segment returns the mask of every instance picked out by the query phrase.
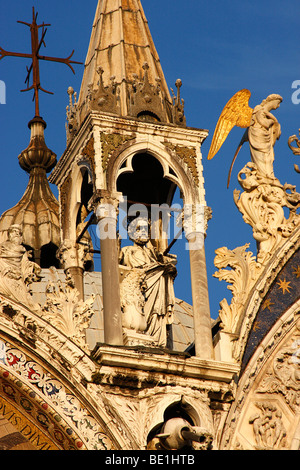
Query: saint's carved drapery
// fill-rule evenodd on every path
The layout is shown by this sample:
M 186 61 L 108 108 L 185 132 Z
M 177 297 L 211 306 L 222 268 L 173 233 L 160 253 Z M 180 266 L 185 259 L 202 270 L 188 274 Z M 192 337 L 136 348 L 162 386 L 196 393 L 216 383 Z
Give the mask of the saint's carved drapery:
M 129 235 L 134 244 L 121 249 L 119 262 L 122 267 L 124 277 L 121 283 L 121 300 L 123 316 L 123 327 L 145 333 L 150 336 L 155 344 L 165 347 L 167 344 L 167 325 L 172 324 L 175 301 L 173 282 L 176 276 L 175 259 L 170 256 L 164 256 L 156 251 L 149 241 L 149 232 L 148 221 L 144 219 L 137 219 L 130 224 Z

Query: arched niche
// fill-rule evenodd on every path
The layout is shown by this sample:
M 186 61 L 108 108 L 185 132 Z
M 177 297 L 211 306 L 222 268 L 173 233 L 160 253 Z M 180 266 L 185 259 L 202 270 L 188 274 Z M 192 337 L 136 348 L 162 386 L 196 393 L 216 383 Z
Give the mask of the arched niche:
M 67 192 L 62 210 L 64 214 L 63 227 L 63 236 L 69 239 L 76 240 L 78 232 L 78 226 L 84 222 L 89 213 L 88 204 L 89 199 L 92 197 L 93 193 L 94 183 L 92 173 L 88 162 L 81 162 L 75 166 L 71 172 L 70 177 L 70 183 Z
M 168 245 L 168 241 L 164 232 L 168 231 L 166 220 L 172 216 L 177 217 L 185 204 L 197 204 L 199 200 L 198 190 L 192 177 L 181 162 L 170 154 L 163 145 L 154 144 L 149 142 L 140 142 L 129 147 L 118 155 L 110 160 L 107 171 L 107 183 L 109 191 L 116 192 L 126 197 L 127 209 L 137 210 L 138 206 L 133 206 L 140 204 L 146 207 L 150 218 L 151 207 L 155 220 L 155 230 L 158 235 L 152 242 L 160 251 L 164 251 Z M 168 208 L 171 208 L 176 190 L 179 195 L 175 210 L 169 212 Z M 178 232 L 174 224 L 173 235 Z M 156 221 L 159 216 L 160 220 Z
M 179 188 L 184 202 L 188 204 L 200 202 L 197 188 L 192 176 L 179 159 L 173 158 L 163 145 L 150 142 L 140 142 L 131 145 L 121 152 L 116 154 L 110 159 L 107 170 L 107 188 L 109 191 L 116 192 L 119 178 L 122 174 L 127 173 L 134 172 L 133 161 L 138 159 L 142 159 L 143 155 L 149 155 L 159 162 L 163 171 L 163 177 L 168 180 Z M 164 201 L 168 203 L 170 201 Z

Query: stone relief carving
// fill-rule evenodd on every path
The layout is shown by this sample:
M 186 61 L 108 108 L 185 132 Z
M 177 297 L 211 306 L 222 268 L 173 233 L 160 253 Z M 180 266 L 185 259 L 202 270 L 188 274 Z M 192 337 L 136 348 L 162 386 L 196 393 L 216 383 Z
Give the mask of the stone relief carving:
M 170 143 L 165 143 L 164 145 L 178 156 L 182 162 L 183 161 L 186 164 L 191 173 L 196 185 L 198 186 L 199 184 L 199 174 L 197 166 L 197 157 L 195 148 L 191 148 L 178 145 L 174 145 Z
M 82 157 L 83 157 L 87 158 L 90 164 L 93 175 L 94 178 L 95 174 L 95 149 L 94 144 L 95 144 L 93 135 L 91 136 L 87 142 L 81 153 Z
M 149 239 L 149 231 L 148 220 L 139 218 L 130 223 L 128 232 L 131 239 L 135 245 L 125 247 L 121 249 L 119 262 L 121 266 L 121 273 L 124 275 L 120 286 L 121 292 L 121 299 L 123 315 L 123 327 L 129 329 L 141 332 L 151 337 L 157 346 L 167 346 L 167 326 L 173 322 L 173 315 L 175 303 L 175 299 L 173 283 L 176 275 L 175 259 L 170 256 L 165 256 L 155 251 L 153 247 L 148 245 Z M 127 268 L 122 270 L 123 266 Z
M 9 299 L 25 306 L 34 312 L 48 320 L 57 329 L 75 342 L 82 349 L 87 350 L 85 338 L 85 330 L 89 325 L 90 318 L 93 314 L 92 306 L 94 302 L 94 297 L 92 297 L 85 302 L 79 300 L 79 294 L 68 278 L 65 287 L 60 283 L 49 282 L 46 291 L 46 302 L 44 306 L 34 302 L 30 293 L 29 287 L 32 282 L 41 281 L 41 268 L 35 263 L 28 259 L 28 253 L 22 244 L 22 228 L 18 225 L 12 225 L 8 231 L 8 240 L 4 242 L 0 245 L 0 293 Z M 30 341 L 34 341 L 37 326 L 33 320 L 24 317 L 24 321 L 19 324 L 20 333 Z M 7 303 L 0 301 L 5 306 L 7 313 L 9 310 Z M 11 311 L 14 317 L 16 313 L 12 307 Z
M 68 438 L 75 438 L 75 444 L 77 449 L 87 446 L 88 450 L 109 450 L 114 447 L 112 442 L 106 434 L 105 430 L 101 424 L 94 418 L 87 407 L 81 403 L 74 393 L 69 389 L 56 377 L 50 372 L 46 370 L 38 363 L 30 357 L 27 357 L 23 352 L 4 340 L 0 339 L 0 365 L 5 367 L 7 371 L 11 372 L 10 376 L 11 384 L 16 390 L 22 387 L 21 391 L 23 396 L 25 391 L 24 389 L 28 387 L 27 399 L 26 403 L 30 405 L 30 402 L 38 406 L 41 412 L 41 399 L 38 398 L 44 396 L 49 406 L 44 402 L 47 412 L 48 419 L 51 418 L 56 425 L 59 423 Z M 61 445 L 63 444 L 60 433 L 55 433 L 56 426 L 49 426 L 49 430 L 57 442 Z M 72 427 L 78 430 L 81 437 L 85 440 L 82 441 L 75 436 Z M 21 382 L 20 377 L 24 378 L 26 382 Z
M 61 332 L 77 344 L 81 348 L 87 352 L 89 352 L 85 336 L 85 331 L 88 327 L 92 316 L 94 312 L 92 308 L 96 297 L 93 295 L 86 301 L 79 300 L 79 293 L 73 286 L 67 283 L 64 287 L 61 282 L 54 283 L 52 281 L 48 283 L 46 290 L 46 302 L 42 310 L 42 316 Z
M 35 310 L 39 310 L 39 306 L 33 302 L 29 289 L 30 283 L 41 280 L 40 274 L 42 269 L 35 263 L 29 260 L 28 253 L 22 244 L 22 226 L 15 224 L 8 229 L 8 239 L 0 245 L 0 293 Z
M 213 437 L 213 429 L 211 412 L 204 392 L 196 390 L 187 383 L 184 387 L 175 384 L 176 377 L 172 386 L 166 386 L 163 390 L 160 385 L 140 388 L 138 385 L 134 394 L 123 388 L 118 388 L 118 391 L 89 384 L 89 390 L 100 405 L 106 412 L 114 426 L 123 436 L 124 440 L 134 448 L 152 450 L 165 450 L 177 440 L 180 449 L 183 443 L 197 450 L 206 450 L 211 448 Z M 172 425 L 163 431 L 163 427 L 170 419 L 164 419 L 165 410 L 170 406 L 186 399 L 188 404 L 188 410 L 193 409 L 193 420 L 202 425 L 193 425 L 189 422 L 183 426 L 187 431 L 191 432 L 191 436 L 181 437 L 180 429 L 183 419 L 179 424 L 178 434 Z M 168 441 L 166 434 L 173 434 Z M 156 433 L 152 433 L 153 427 L 158 429 Z
M 267 372 L 258 387 L 256 392 L 264 394 L 270 393 L 275 394 L 279 394 L 283 396 L 286 402 L 293 412 L 297 413 L 299 412 L 300 398 L 300 374 L 299 370 L 300 360 L 300 335 L 295 335 L 283 346 L 274 358 L 271 368 Z
M 266 401 L 264 402 L 256 402 L 255 404 L 259 411 L 250 417 L 249 422 L 252 426 L 255 440 L 255 450 L 266 450 L 283 449 L 286 444 L 286 431 L 282 419 L 282 412 L 271 402 Z

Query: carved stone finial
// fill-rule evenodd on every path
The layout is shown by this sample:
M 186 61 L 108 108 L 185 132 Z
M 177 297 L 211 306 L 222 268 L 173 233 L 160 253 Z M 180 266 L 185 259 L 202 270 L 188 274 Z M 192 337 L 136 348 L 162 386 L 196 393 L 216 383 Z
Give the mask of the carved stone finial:
M 184 101 L 185 100 L 181 99 L 180 92 L 180 88 L 182 87 L 182 83 L 181 79 L 177 79 L 175 85 L 177 89 L 177 96 L 175 96 L 173 89 L 171 89 L 173 96 L 173 107 L 172 111 L 173 117 L 173 121 L 174 123 L 182 126 L 186 126 L 186 119 L 184 113 Z
M 138 81 L 138 74 L 133 74 L 134 79 L 130 89 L 129 112 L 130 116 L 137 117 L 141 119 L 153 121 L 166 121 L 167 117 L 166 110 L 164 106 L 163 99 L 160 87 L 160 83 L 159 79 L 156 79 L 156 86 L 149 81 L 149 65 L 146 61 L 141 68 L 144 70 L 144 76 L 142 81 Z
M 77 94 L 72 87 L 69 87 L 67 91 L 67 92 L 69 96 L 69 104 L 66 109 L 67 119 L 66 128 L 67 138 L 67 142 L 68 144 L 73 137 L 74 137 L 77 132 L 79 127 L 78 122 L 78 113 Z M 74 100 L 73 102 L 73 98 L 74 96 Z
M 120 114 L 120 102 L 119 91 L 118 87 L 115 82 L 115 77 L 110 77 L 110 85 L 105 86 L 104 81 L 104 70 L 101 66 L 97 67 L 97 72 L 99 76 L 99 79 L 97 84 L 98 88 L 93 90 L 90 87 L 88 98 L 88 105 L 91 110 L 100 111 L 116 114 Z

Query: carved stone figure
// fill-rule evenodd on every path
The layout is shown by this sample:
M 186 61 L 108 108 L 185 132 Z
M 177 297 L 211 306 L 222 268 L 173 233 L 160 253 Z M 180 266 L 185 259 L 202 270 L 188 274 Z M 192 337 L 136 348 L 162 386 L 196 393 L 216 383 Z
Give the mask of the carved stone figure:
M 166 330 L 167 326 L 173 322 L 173 316 L 175 299 L 173 283 L 177 273 L 175 266 L 174 258 L 169 256 L 165 256 L 155 251 L 153 247 L 148 245 L 149 239 L 148 221 L 140 218 L 130 223 L 129 235 L 134 244 L 121 249 L 119 263 L 127 268 L 127 274 L 123 269 L 124 277 L 121 283 L 121 299 L 123 315 L 123 327 L 142 332 L 152 337 L 156 344 L 164 347 L 167 343 L 167 334 Z
M 281 128 L 276 118 L 269 112 L 278 108 L 282 100 L 282 97 L 276 94 L 271 94 L 262 103 L 254 108 L 249 128 L 248 129 L 248 137 L 250 148 L 252 162 L 256 165 L 257 171 L 260 176 L 273 179 L 275 178 L 273 169 L 274 157 L 274 146 L 281 134 Z
M 255 441 L 257 449 L 280 449 L 285 447 L 286 430 L 282 420 L 282 412 L 273 404 L 269 402 L 258 402 L 254 404 L 260 411 L 249 418 L 249 424 L 252 424 Z
M 29 292 L 28 286 L 33 282 L 41 279 L 40 275 L 41 269 L 37 264 L 29 260 L 27 251 L 22 244 L 22 230 L 21 226 L 14 224 L 8 230 L 8 239 L 0 245 L 0 293 L 7 296 L 12 299 L 31 307 L 38 308 L 33 302 Z

